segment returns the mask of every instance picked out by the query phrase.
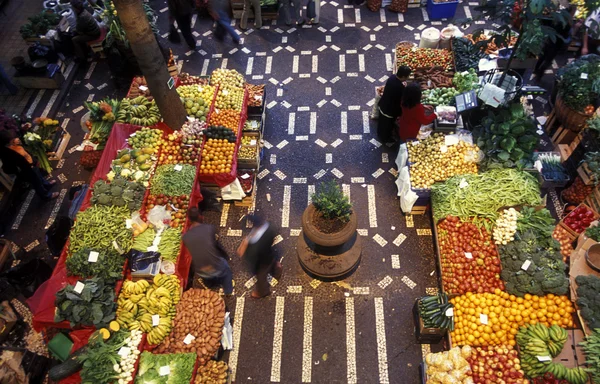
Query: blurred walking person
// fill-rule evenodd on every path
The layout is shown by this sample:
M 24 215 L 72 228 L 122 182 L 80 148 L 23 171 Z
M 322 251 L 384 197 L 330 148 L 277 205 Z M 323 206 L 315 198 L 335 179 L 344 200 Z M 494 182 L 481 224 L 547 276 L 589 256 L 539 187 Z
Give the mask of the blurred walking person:
M 262 26 L 262 18 L 261 11 L 260 0 L 244 0 L 244 5 L 240 23 L 240 28 L 246 31 L 250 9 L 252 7 L 254 14 L 254 27 L 259 30 Z
M 196 49 L 196 41 L 192 33 L 191 26 L 192 15 L 195 9 L 194 0 L 168 0 L 167 3 L 170 15 L 171 28 L 170 35 L 170 40 L 174 41 L 178 40 L 177 29 L 174 25 L 174 21 L 177 21 L 177 26 L 181 32 L 189 48 L 192 50 Z M 177 39 L 174 39 L 176 35 Z
M 211 13 L 212 17 L 217 21 L 217 26 L 215 32 L 215 36 L 219 41 L 223 41 L 227 32 L 231 36 L 235 44 L 240 44 L 240 37 L 233 27 L 231 25 L 231 20 L 229 15 L 230 9 L 229 0 L 210 0 Z

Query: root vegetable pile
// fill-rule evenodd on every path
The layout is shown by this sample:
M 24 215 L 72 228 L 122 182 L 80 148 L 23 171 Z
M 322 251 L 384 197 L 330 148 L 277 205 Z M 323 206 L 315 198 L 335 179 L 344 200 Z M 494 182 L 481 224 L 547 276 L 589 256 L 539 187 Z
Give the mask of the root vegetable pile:
M 225 362 L 221 361 L 217 361 L 211 360 L 206 365 L 198 367 L 197 373 L 194 382 L 196 384 L 227 384 L 228 366 Z
M 461 348 L 455 347 L 448 351 L 436 353 L 429 353 L 425 356 L 425 360 L 427 367 L 426 373 L 428 377 L 427 384 L 442 384 L 446 383 L 467 384 L 473 384 L 471 368 L 467 360 L 471 356 L 472 350 L 470 346 L 466 346 Z
M 563 257 L 563 261 L 566 262 L 570 257 L 574 249 L 573 248 L 572 241 L 569 234 L 565 229 L 558 225 L 557 225 L 552 235 L 553 238 L 560 242 L 560 251 Z
M 157 348 L 157 353 L 164 353 L 169 352 L 173 353 L 194 352 L 198 353 L 199 365 L 205 365 L 218 350 L 220 343 L 225 313 L 225 305 L 223 299 L 215 292 L 209 290 L 191 289 L 183 293 L 181 301 L 177 306 L 177 314 L 175 318 L 173 331 Z
M 495 226 L 493 232 L 493 236 L 495 244 L 500 245 L 500 244 L 505 245 L 509 242 L 513 241 L 515 233 L 517 230 L 517 221 L 520 215 L 514 208 L 504 209 L 496 221 Z
M 461 141 L 457 145 L 445 146 L 445 135 L 440 133 L 436 133 L 423 140 L 410 142 L 407 145 L 409 155 L 408 160 L 412 163 L 410 166 L 410 177 L 412 188 L 430 188 L 435 182 L 446 180 L 452 176 L 471 173 L 477 173 L 478 168 L 477 163 L 471 160 L 478 151 L 477 146 Z
M 490 234 L 486 229 L 470 222 L 463 222 L 458 217 L 449 216 L 438 224 L 438 232 L 441 261 L 442 277 L 444 291 L 450 294 L 463 294 L 467 292 L 493 292 L 498 289 L 503 290 L 505 285 L 500 278 L 500 260 Z
M 453 78 L 451 74 L 447 72 L 445 68 L 439 67 L 433 67 L 431 68 L 420 68 L 416 69 L 413 73 L 416 82 L 417 82 L 421 85 L 421 89 L 424 90 L 435 88 L 444 87 L 448 88 L 453 86 L 452 83 Z

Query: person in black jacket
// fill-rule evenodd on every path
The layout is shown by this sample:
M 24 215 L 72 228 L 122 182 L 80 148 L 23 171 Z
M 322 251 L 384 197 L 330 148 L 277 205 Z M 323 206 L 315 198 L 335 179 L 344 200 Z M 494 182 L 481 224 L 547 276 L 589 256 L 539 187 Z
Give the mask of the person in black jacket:
M 76 16 L 76 26 L 75 30 L 76 34 L 72 39 L 76 58 L 81 61 L 86 59 L 87 54 L 87 43 L 98 39 L 101 34 L 101 30 L 93 16 L 86 10 L 81 0 L 71 0 L 71 6 Z
M 175 20 L 189 48 L 193 51 L 196 47 L 196 41 L 192 33 L 191 24 L 192 14 L 195 8 L 193 0 L 168 0 L 167 3 L 169 10 L 170 18 Z
M 252 230 L 239 247 L 237 251 L 238 255 L 244 259 L 251 272 L 257 277 L 256 287 L 251 296 L 253 298 L 261 298 L 269 295 L 270 291 L 268 279 L 268 274 L 278 280 L 281 278 L 282 270 L 282 266 L 272 246 L 277 233 L 275 226 L 256 215 L 251 215 L 247 218 L 253 225 Z
M 38 196 L 45 200 L 55 199 L 59 195 L 57 191 L 53 193 L 50 191 L 57 181 L 53 180 L 49 181 L 44 178 L 41 170 L 37 167 L 35 158 L 25 151 L 20 140 L 15 132 L 8 130 L 0 131 L 0 158 L 4 172 L 15 175 L 25 181 L 30 183 Z
M 385 85 L 383 94 L 378 104 L 379 114 L 377 132 L 379 139 L 384 143 L 393 141 L 394 124 L 396 120 L 402 113 L 401 100 L 406 83 L 411 73 L 411 69 L 407 66 L 400 66 L 395 75 L 389 77 Z

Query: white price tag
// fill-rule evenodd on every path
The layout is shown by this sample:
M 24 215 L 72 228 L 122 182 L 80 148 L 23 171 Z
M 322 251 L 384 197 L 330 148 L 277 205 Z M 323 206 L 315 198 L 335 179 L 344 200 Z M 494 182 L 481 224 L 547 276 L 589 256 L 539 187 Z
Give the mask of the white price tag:
M 468 252 L 465 252 L 465 256 L 467 259 L 471 259 L 473 258 L 472 253 Z
M 239 177 L 243 178 L 241 179 L 247 179 L 251 176 L 249 174 L 245 173 Z
M 152 245 L 152 246 L 147 247 L 147 251 L 150 252 L 156 252 L 158 251 L 158 247 L 156 245 Z
M 130 137 L 135 137 L 137 133 L 138 132 L 135 132 L 131 134 Z
M 521 269 L 526 271 L 529 267 L 531 265 L 531 261 L 529 260 L 527 260 L 522 264 Z
M 85 288 L 85 284 L 84 284 L 79 281 L 78 281 L 75 286 L 74 288 L 74 292 L 78 294 L 81 294 L 84 288 Z
M 543 166 L 540 160 L 536 160 L 534 163 L 534 168 L 536 168 L 540 173 L 542 170 Z
M 184 344 L 188 345 L 196 338 L 193 335 L 189 334 L 184 338 L 183 342 Z
M 256 145 L 257 141 L 256 143 L 256 140 L 251 140 L 250 143 L 251 146 Z
M 131 229 L 132 228 L 133 220 L 131 219 L 126 219 L 126 227 L 127 229 Z
M 447 146 L 445 145 L 440 145 L 440 152 L 442 153 L 446 153 L 448 150 Z
M 197 88 L 199 92 L 202 92 L 203 88 L 201 85 L 198 85 L 198 88 Z
M 178 164 L 174 166 L 174 170 L 177 171 L 181 171 L 182 169 L 182 165 Z
M 113 240 L 112 244 L 115 249 L 118 253 L 123 254 L 124 252 L 117 242 L 115 241 L 117 240 Z
M 123 358 L 127 357 L 131 352 L 131 349 L 128 347 L 124 347 L 126 346 L 119 348 L 118 355 L 121 356 Z
M 449 136 L 445 136 L 445 144 L 446 146 L 450 146 L 455 145 L 459 143 L 459 141 L 457 137 L 453 135 L 447 135 Z
M 461 75 L 465 76 L 469 74 L 469 71 L 464 71 L 460 73 Z
M 170 204 L 171 208 L 176 212 L 179 210 L 172 204 Z
M 488 324 L 488 316 L 485 314 L 480 314 L 480 320 L 481 324 L 486 325 Z
M 99 253 L 95 251 L 92 251 L 89 253 L 88 262 L 94 263 L 97 262 L 99 255 Z
M 463 178 L 460 182 L 459 187 L 460 188 L 462 189 L 468 187 L 469 185 L 467 181 Z
M 262 100 L 262 96 L 260 95 L 255 95 L 254 98 L 256 100 Z
M 586 73 L 582 73 L 580 76 L 581 79 L 588 79 L 588 74 Z
M 539 360 L 537 361 L 543 362 L 547 362 L 552 361 L 552 358 L 549 356 L 537 356 L 535 357 Z
M 139 91 L 140 90 L 144 92 L 148 90 L 148 87 L 143 85 L 139 85 L 138 89 L 139 87 Z
M 529 100 L 533 100 L 533 98 L 534 100 L 533 95 L 527 95 L 527 99 Z
M 453 317 L 453 308 L 451 307 L 446 310 L 445 315 L 448 317 Z
M 223 95 L 228 95 L 229 93 L 230 92 L 226 89 L 223 89 L 222 92 Z
M 157 314 L 153 315 L 152 316 L 152 326 L 156 327 L 157 326 L 159 325 L 160 320 L 160 316 Z
M 159 375 L 161 376 L 165 376 L 170 374 L 170 368 L 167 364 L 167 366 L 163 366 L 159 368 Z

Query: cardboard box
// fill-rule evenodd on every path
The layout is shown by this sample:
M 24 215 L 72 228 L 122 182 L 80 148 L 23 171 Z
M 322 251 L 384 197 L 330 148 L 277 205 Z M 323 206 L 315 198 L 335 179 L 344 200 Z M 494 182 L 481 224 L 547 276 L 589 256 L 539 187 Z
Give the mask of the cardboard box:
M 585 356 L 581 346 L 578 345 L 583 341 L 585 336 L 582 330 L 574 329 L 576 330 L 568 330 L 568 337 L 566 341 L 560 354 L 553 359 L 553 362 L 561 364 L 568 368 L 573 368 L 577 367 L 581 365 L 585 362 Z

